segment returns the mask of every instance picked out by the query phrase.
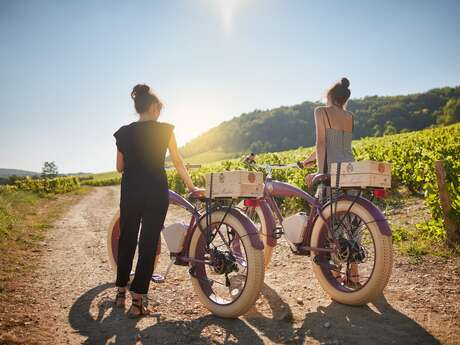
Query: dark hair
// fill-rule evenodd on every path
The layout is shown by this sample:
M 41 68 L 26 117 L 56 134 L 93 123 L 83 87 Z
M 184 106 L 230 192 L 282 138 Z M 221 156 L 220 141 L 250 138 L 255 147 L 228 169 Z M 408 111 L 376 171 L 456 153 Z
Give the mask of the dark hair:
M 151 90 L 149 86 L 145 84 L 137 84 L 133 89 L 131 93 L 131 97 L 134 101 L 135 108 L 137 113 L 141 114 L 147 112 L 153 103 L 157 103 L 161 111 L 163 105 L 155 93 Z
M 350 84 L 349 80 L 347 78 L 343 77 L 340 81 L 335 84 L 328 90 L 327 94 L 331 99 L 333 104 L 334 104 L 340 107 L 343 107 L 349 98 L 350 98 L 351 92 L 349 88 Z

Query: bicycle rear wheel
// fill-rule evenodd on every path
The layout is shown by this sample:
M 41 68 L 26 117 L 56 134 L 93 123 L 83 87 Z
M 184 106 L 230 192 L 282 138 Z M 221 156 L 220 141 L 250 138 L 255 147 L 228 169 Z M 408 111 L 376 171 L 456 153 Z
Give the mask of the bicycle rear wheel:
M 108 228 L 107 235 L 107 251 L 109 262 L 113 270 L 116 274 L 117 270 L 118 246 L 118 242 L 120 237 L 120 214 L 119 209 L 114 216 Z M 158 267 L 160 261 L 161 247 L 161 237 L 158 243 L 154 267 Z M 131 280 L 135 272 L 131 272 L 130 279 Z M 134 260 L 133 267 L 135 267 L 136 262 Z M 137 256 L 135 253 L 135 260 Z
M 337 203 L 337 208 L 334 214 L 334 219 L 342 219 L 342 224 L 335 226 L 341 247 L 332 252 L 311 252 L 311 258 L 313 262 L 313 271 L 321 286 L 332 298 L 338 302 L 350 305 L 361 305 L 373 300 L 381 294 L 388 282 L 392 267 L 392 237 L 384 235 L 380 232 L 378 224 L 366 208 L 358 203 L 352 205 L 352 201 L 340 199 Z M 333 248 L 333 242 L 323 220 L 319 217 L 313 227 L 311 242 L 311 247 L 326 248 Z M 329 207 L 323 210 L 325 220 L 331 222 L 331 211 Z
M 251 241 L 245 228 L 238 218 L 229 213 L 225 216 L 225 210 L 212 211 L 210 225 L 206 230 L 206 219 L 201 220 L 201 226 L 208 233 L 204 234 L 197 227 L 192 237 L 189 250 L 189 256 L 200 261 L 190 263 L 191 278 L 194 289 L 200 301 L 215 315 L 226 318 L 235 318 L 247 312 L 258 298 L 264 279 L 264 269 L 263 250 L 252 247 Z

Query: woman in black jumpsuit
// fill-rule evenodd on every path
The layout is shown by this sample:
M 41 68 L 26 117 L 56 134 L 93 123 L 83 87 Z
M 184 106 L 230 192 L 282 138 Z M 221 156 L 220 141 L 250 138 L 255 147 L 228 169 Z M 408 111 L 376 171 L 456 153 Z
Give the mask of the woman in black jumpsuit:
M 148 86 L 139 84 L 134 87 L 131 96 L 134 101 L 136 110 L 140 116 L 139 121 L 123 126 L 114 133 L 117 147 L 117 170 L 123 172 L 121 185 L 120 218 L 121 235 L 119 241 L 118 260 L 116 285 L 118 289 L 116 303 L 119 307 L 124 307 L 125 296 L 137 244 L 140 224 L 142 224 L 139 239 L 139 255 L 134 277 L 130 286 L 133 302 L 128 314 L 133 317 L 148 314 L 148 310 L 142 298 L 147 294 L 154 267 L 157 246 L 168 208 L 168 184 L 164 164 L 166 150 L 169 149 L 172 160 L 190 191 L 200 193 L 201 191 L 195 188 L 185 168 L 182 160 L 178 152 L 172 124 L 157 122 L 162 106 L 157 96 L 152 92 Z

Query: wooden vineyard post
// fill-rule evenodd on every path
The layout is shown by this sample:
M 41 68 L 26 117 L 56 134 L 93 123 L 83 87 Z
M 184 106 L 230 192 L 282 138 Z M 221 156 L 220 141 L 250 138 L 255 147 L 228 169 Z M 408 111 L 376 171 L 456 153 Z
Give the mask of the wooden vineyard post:
M 444 166 L 444 161 L 439 160 L 435 162 L 435 167 L 440 198 L 443 216 L 443 221 L 444 225 L 447 235 L 447 241 L 448 245 L 453 246 L 459 243 L 459 233 L 455 223 L 449 216 L 449 212 L 451 208 L 450 200 L 446 180 L 446 174 Z

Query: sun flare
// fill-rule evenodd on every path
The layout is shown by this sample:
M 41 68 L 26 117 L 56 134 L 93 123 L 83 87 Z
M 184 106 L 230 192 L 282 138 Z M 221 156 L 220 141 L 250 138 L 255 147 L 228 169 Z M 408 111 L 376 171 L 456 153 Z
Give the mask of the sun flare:
M 244 7 L 245 7 L 253 1 L 251 0 L 214 0 L 210 1 L 206 1 L 207 5 L 213 8 L 217 13 L 219 17 L 222 29 L 225 33 L 230 34 L 233 30 L 236 16 L 242 11 Z

